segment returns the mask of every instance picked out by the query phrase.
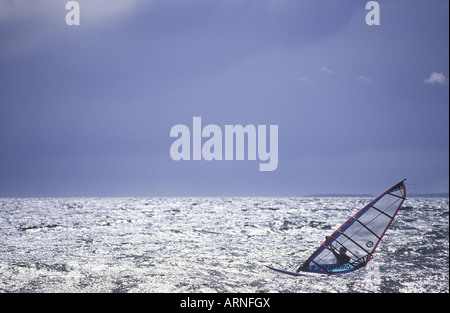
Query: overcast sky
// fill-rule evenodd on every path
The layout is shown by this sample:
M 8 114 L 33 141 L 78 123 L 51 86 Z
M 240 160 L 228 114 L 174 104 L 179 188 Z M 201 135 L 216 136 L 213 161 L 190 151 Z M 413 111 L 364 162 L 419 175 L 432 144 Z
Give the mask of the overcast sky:
M 67 26 L 65 0 L 0 1 L 0 197 L 69 196 L 298 196 L 316 193 L 380 193 L 406 177 L 408 193 L 449 192 L 449 0 L 380 0 L 380 26 L 368 26 L 365 22 L 367 1 L 355 0 L 189 0 L 80 0 L 80 26 Z M 192 129 L 193 116 L 201 116 L 203 125 L 278 125 L 278 168 L 270 172 L 259 172 L 259 161 L 173 161 L 170 155 L 170 129 L 177 124 L 184 124 Z

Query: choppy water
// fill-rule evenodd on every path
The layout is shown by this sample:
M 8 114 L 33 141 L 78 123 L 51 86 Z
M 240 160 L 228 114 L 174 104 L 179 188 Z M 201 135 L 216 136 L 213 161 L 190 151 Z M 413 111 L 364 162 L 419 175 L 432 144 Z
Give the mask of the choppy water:
M 333 276 L 290 277 L 270 271 L 263 265 L 271 265 L 290 270 L 308 257 L 325 238 L 351 215 L 371 200 L 364 198 L 74 198 L 50 198 L 46 199 L 0 199 L 0 292 L 416 292 L 449 292 L 449 198 L 408 198 L 369 264 L 361 270 L 348 274 Z

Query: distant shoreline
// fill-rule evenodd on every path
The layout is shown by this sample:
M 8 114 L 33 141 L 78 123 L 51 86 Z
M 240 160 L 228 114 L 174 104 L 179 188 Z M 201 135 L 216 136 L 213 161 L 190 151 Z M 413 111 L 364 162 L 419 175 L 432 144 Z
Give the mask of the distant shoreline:
M 375 198 L 375 195 L 367 194 L 319 194 L 297 195 L 292 196 L 288 195 L 282 196 L 272 196 L 250 195 L 246 196 L 238 195 L 221 195 L 201 196 L 195 195 L 173 196 L 144 196 L 140 195 L 132 196 L 125 195 L 109 196 L 108 195 L 104 196 L 101 195 L 97 196 L 88 195 L 86 196 L 70 196 L 66 195 L 60 196 L 0 196 L 0 200 L 11 199 L 72 199 L 95 198 L 165 198 L 238 198 L 257 198 L 261 197 L 266 198 L 314 198 L 345 198 L 343 197 L 352 198 Z M 405 198 L 449 198 L 449 193 L 425 193 L 423 194 L 407 194 Z M 1 209 L 1 203 L 0 206 Z
M 309 195 L 306 195 L 302 197 L 369 197 L 373 198 L 374 196 L 375 195 L 367 194 L 313 194 Z
M 421 197 L 432 198 L 449 197 L 449 193 L 427 193 L 423 194 L 414 194 L 408 195 L 407 193 L 407 198 L 410 197 Z
M 369 194 L 312 194 L 310 195 L 306 195 L 303 197 L 368 197 L 372 198 L 376 196 Z M 412 194 L 408 195 L 407 193 L 407 198 L 415 197 L 430 198 L 447 198 L 449 197 L 449 193 L 426 193 L 422 194 Z

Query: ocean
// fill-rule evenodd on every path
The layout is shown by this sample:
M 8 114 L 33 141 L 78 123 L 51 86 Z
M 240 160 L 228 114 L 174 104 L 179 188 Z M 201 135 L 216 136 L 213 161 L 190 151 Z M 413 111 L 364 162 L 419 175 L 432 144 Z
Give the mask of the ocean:
M 215 293 L 329 293 L 339 292 L 386 293 L 449 293 L 449 198 L 407 198 L 367 266 L 352 273 L 330 276 L 313 274 L 303 277 L 292 277 L 269 270 L 266 265 L 292 270 L 306 259 L 335 229 L 372 199 L 361 197 L 233 198 L 204 198 L 0 198 L 0 292 L 7 293 Z

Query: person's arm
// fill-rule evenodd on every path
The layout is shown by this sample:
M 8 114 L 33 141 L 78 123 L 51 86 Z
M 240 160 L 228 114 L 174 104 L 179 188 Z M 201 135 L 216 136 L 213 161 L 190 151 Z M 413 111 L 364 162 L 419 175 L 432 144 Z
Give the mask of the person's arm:
M 336 248 L 330 243 L 331 244 L 324 246 L 333 253 L 336 258 L 338 258 L 339 254 L 336 252 Z M 326 237 L 327 241 L 329 237 L 327 235 Z
M 339 258 L 340 255 L 336 252 L 336 248 L 332 246 L 331 245 L 331 249 L 329 246 L 326 247 L 333 253 L 336 258 Z

